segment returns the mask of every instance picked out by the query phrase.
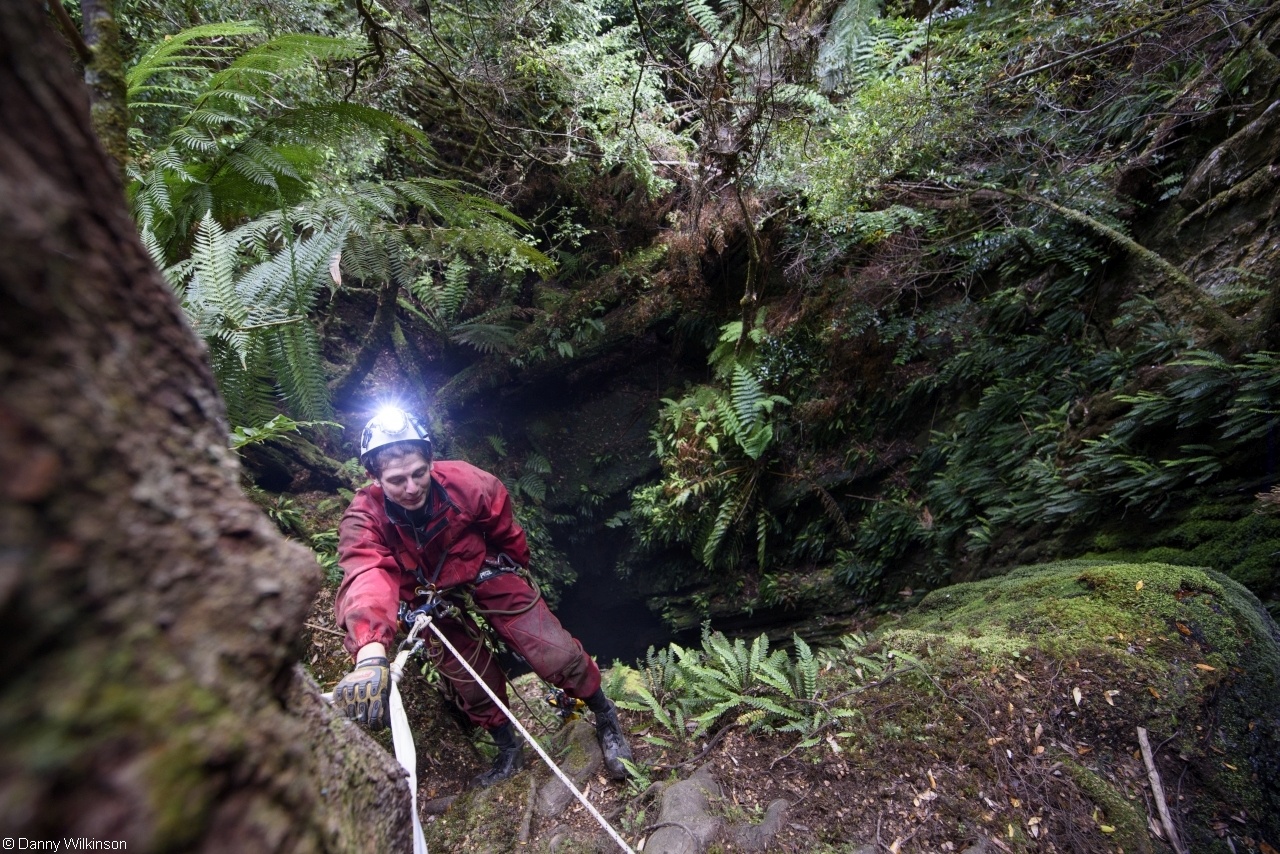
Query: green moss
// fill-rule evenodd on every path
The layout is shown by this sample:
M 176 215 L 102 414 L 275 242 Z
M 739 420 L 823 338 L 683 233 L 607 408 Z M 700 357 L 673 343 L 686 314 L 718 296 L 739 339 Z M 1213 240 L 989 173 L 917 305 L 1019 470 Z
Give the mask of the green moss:
M 487 788 L 470 790 L 462 795 L 442 817 L 424 827 L 424 834 L 430 850 L 503 852 L 517 849 L 517 840 L 513 830 L 521 825 L 528 791 L 525 773 L 507 783 Z
M 1005 576 L 941 589 L 927 596 L 919 608 L 882 635 L 885 644 L 927 653 L 932 666 L 949 667 L 967 653 L 987 662 L 1039 655 L 1065 662 L 1089 661 L 1089 667 L 1123 683 L 1147 685 L 1151 697 L 1136 691 L 1141 724 L 1178 737 L 1177 748 L 1218 803 L 1243 807 L 1250 816 L 1276 816 L 1280 811 L 1280 788 L 1266 781 L 1280 780 L 1280 633 L 1255 597 L 1242 584 L 1209 569 L 1165 564 L 1074 561 L 1016 570 Z M 1104 805 L 1101 785 L 1082 776 L 1076 782 L 1121 826 L 1116 804 Z
M 148 806 L 142 820 L 150 831 L 149 845 L 157 850 L 182 850 L 207 829 L 207 818 L 229 784 L 223 772 L 248 750 L 242 718 L 227 708 L 225 702 L 185 677 L 184 668 L 153 653 L 147 658 L 128 645 L 109 646 L 90 644 L 49 660 L 45 665 L 56 678 L 45 680 L 49 693 L 26 698 L 42 715 L 34 720 L 26 707 L 0 706 L 0 727 L 7 733 L 6 763 L 53 786 L 73 789 L 87 780 L 100 779 L 120 771 L 112 766 L 116 756 L 135 753 L 125 785 L 138 793 Z
M 1257 609 L 1244 601 L 1251 598 L 1243 588 L 1220 575 L 1199 568 L 1161 564 L 1102 563 L 1097 561 L 1071 561 L 1021 569 L 997 578 L 945 588 L 932 593 L 886 637 L 886 642 L 917 646 L 923 640 L 984 653 L 1013 655 L 1032 645 L 1046 653 L 1061 657 L 1097 649 L 1130 649 L 1132 639 L 1140 639 L 1152 662 L 1162 666 L 1165 651 L 1198 653 L 1198 660 L 1215 658 L 1224 665 L 1241 657 L 1248 635 L 1263 631 Z M 1248 634 L 1239 627 L 1241 620 L 1251 625 Z M 1268 661 L 1267 666 L 1275 668 L 1280 662 Z
M 1082 792 L 1099 807 L 1103 815 L 1099 817 L 1099 824 L 1114 827 L 1115 831 L 1109 841 L 1121 847 L 1123 851 L 1149 854 L 1153 851 L 1150 841 L 1145 818 L 1134 805 L 1127 800 L 1124 795 L 1101 776 L 1083 767 L 1064 754 L 1060 759 L 1063 769 Z
M 1262 598 L 1275 596 L 1280 578 L 1280 517 L 1254 513 L 1255 502 L 1241 499 L 1236 501 L 1213 501 L 1195 505 L 1162 525 L 1131 526 L 1124 529 L 1110 529 L 1094 537 L 1094 546 L 1101 557 L 1138 562 L 1162 562 L 1177 565 L 1210 567 L 1238 581 Z

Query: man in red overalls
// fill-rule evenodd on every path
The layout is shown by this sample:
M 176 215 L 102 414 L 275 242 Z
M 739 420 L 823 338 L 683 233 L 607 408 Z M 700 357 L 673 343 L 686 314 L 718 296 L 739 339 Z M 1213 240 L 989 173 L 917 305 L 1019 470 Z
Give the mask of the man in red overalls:
M 509 493 L 496 477 L 463 461 L 433 461 L 431 438 L 419 419 L 398 409 L 386 409 L 365 425 L 359 456 L 375 483 L 357 492 L 339 525 L 339 561 L 345 575 L 335 601 L 337 623 L 346 629 L 345 645 L 357 666 L 334 687 L 334 703 L 350 717 L 376 729 L 386 726 L 390 683 L 387 653 L 397 632 L 401 602 L 411 609 L 426 602 L 429 594 L 469 591 L 476 609 L 509 647 L 521 655 L 538 675 L 571 696 L 583 699 L 595 715 L 596 729 L 608 773 L 616 779 L 627 776 L 622 760 L 632 756 L 613 705 L 601 690 L 599 668 L 577 640 L 564 629 L 523 573 L 531 557 L 523 530 L 513 517 Z M 427 653 L 445 678 L 456 703 L 474 724 L 487 728 L 500 750 L 490 769 L 475 780 L 484 787 L 511 777 L 522 766 L 522 747 L 509 720 L 452 655 L 433 637 Z M 506 704 L 506 677 L 484 645 L 472 616 L 458 611 L 454 616 L 435 616 L 435 624 Z

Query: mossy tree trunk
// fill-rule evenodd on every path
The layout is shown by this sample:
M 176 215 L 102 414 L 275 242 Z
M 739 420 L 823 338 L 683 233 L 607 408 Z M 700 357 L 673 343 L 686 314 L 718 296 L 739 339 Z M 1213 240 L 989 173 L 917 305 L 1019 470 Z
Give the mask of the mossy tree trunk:
M 112 163 L 122 177 L 128 160 L 128 137 L 129 119 L 123 55 L 121 51 L 119 28 L 114 16 L 113 0 L 81 0 L 85 44 L 90 48 L 92 58 L 85 67 L 85 79 L 90 91 L 92 125 Z
M 0 656 L 0 821 L 5 836 L 48 841 L 69 836 L 126 841 L 130 851 L 399 851 L 408 849 L 408 793 L 394 761 L 353 725 L 334 717 L 296 666 L 294 643 L 320 576 L 311 554 L 283 540 L 237 489 L 238 461 L 227 451 L 227 425 L 203 350 L 136 238 L 116 174 L 92 134 L 87 97 L 37 0 L 0 2 L 0 306 L 0 614 L 8 638 Z

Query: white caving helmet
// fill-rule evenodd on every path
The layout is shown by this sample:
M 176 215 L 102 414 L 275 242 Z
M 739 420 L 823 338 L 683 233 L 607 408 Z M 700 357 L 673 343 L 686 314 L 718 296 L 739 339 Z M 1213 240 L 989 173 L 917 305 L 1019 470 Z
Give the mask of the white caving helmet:
M 387 406 L 381 409 L 365 426 L 361 435 L 359 459 L 366 469 L 370 469 L 371 455 L 381 448 L 391 444 L 409 441 L 423 443 L 426 456 L 430 459 L 432 452 L 432 444 L 430 436 L 424 424 L 415 416 L 397 407 Z

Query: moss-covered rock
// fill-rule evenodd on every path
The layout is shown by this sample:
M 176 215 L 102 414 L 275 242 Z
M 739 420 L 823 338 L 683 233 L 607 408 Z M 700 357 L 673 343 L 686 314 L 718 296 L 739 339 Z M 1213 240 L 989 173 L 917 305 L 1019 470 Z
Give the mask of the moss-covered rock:
M 1264 839 L 1280 839 L 1280 632 L 1256 598 L 1240 584 L 1213 570 L 1162 564 L 1077 561 L 1018 569 L 1002 577 L 937 590 L 883 635 L 886 644 L 916 653 L 953 677 L 975 668 L 997 669 L 1019 661 L 1028 672 L 1054 671 L 1054 681 L 1040 686 L 1061 696 L 1063 764 L 1078 790 L 1106 816 L 1113 833 L 1133 835 L 1134 822 L 1123 793 L 1127 784 L 1111 772 L 1134 751 L 1136 726 L 1150 729 L 1154 743 L 1168 743 L 1157 759 L 1165 778 L 1178 780 L 1173 810 L 1180 812 L 1192 851 L 1225 850 L 1214 826 L 1227 818 L 1256 830 Z M 1094 764 L 1075 762 L 1077 749 L 1093 754 Z
M 1264 600 L 1275 598 L 1280 590 L 1280 516 L 1259 514 L 1252 498 L 1239 497 L 1198 503 L 1161 521 L 1152 520 L 1140 525 L 1127 522 L 1105 527 L 1093 536 L 1094 553 L 1106 559 L 1139 562 L 1154 561 L 1178 565 L 1211 567 L 1238 581 Z

